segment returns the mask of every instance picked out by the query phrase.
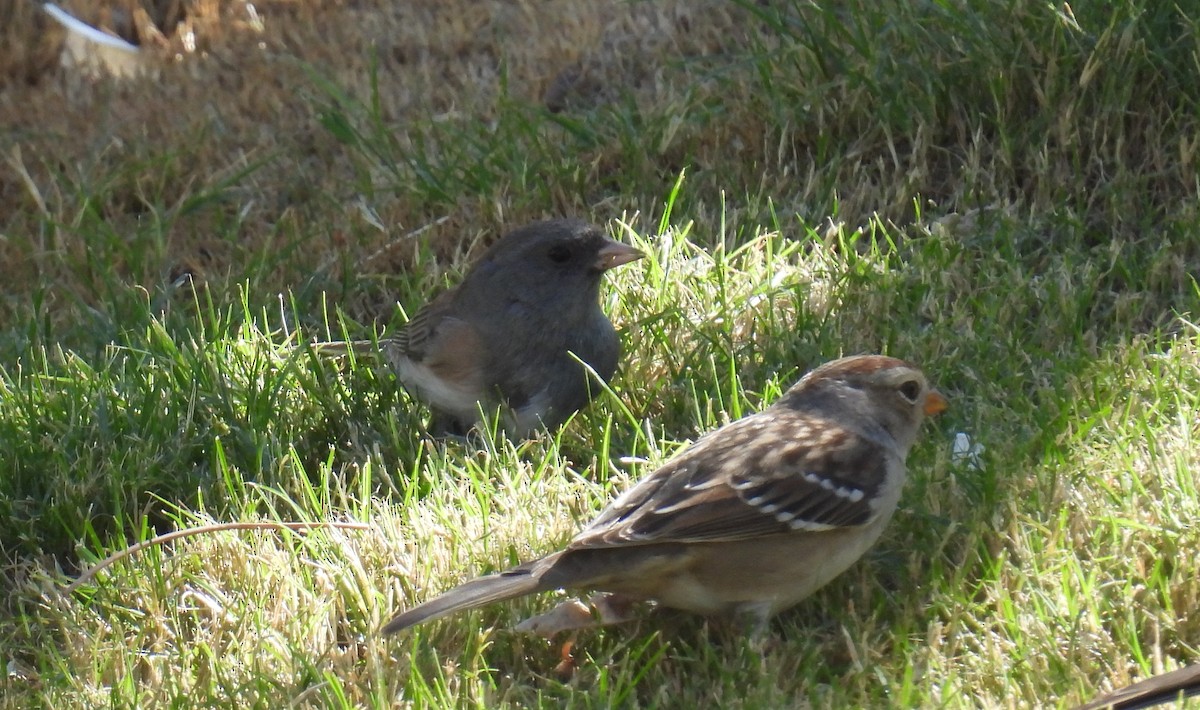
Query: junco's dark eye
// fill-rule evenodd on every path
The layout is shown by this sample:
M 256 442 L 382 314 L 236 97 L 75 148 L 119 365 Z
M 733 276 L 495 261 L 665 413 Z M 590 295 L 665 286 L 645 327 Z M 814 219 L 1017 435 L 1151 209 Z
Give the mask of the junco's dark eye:
M 564 263 L 571 259 L 572 254 L 570 249 L 563 245 L 555 245 L 550 248 L 548 252 L 548 256 L 550 260 L 556 263 Z
M 898 389 L 902 396 L 911 403 L 915 403 L 921 392 L 921 387 L 919 382 L 915 380 L 910 380 L 901 384 Z

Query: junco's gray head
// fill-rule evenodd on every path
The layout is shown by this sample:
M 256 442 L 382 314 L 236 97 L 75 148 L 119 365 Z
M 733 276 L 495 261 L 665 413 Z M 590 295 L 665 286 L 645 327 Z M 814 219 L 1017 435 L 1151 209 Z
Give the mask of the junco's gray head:
M 543 301 L 559 314 L 566 310 L 577 311 L 576 317 L 597 308 L 601 276 L 605 271 L 640 258 L 644 255 L 637 249 L 611 239 L 597 226 L 576 219 L 561 219 L 533 223 L 513 231 L 491 246 L 470 269 L 459 288 L 461 299 L 491 300 L 499 293 L 520 293 L 517 297 L 524 301 Z

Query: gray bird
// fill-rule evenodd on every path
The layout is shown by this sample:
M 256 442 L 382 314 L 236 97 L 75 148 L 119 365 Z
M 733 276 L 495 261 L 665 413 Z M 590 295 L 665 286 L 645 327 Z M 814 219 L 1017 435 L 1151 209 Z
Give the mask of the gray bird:
M 562 588 L 605 592 L 701 614 L 746 616 L 760 630 L 770 617 L 802 600 L 852 565 L 878 538 L 897 506 L 906 474 L 905 460 L 925 416 L 944 411 L 946 402 L 918 369 L 900 360 L 882 356 L 856 356 L 833 361 L 809 373 L 769 408 L 731 423 L 703 437 L 620 496 L 561 551 L 497 574 L 474 579 L 389 620 L 382 633 L 393 633 L 448 614 L 512 598 Z
M 461 283 L 429 301 L 400 331 L 378 343 L 401 383 L 433 410 L 430 432 L 436 436 L 465 435 L 484 413 L 504 407 L 506 431 L 515 436 L 528 436 L 542 427 L 553 430 L 590 402 L 598 387 L 579 361 L 586 363 L 605 381 L 616 371 L 621 349 L 618 335 L 599 303 L 600 281 L 605 271 L 643 257 L 643 252 L 609 238 L 600 228 L 578 219 L 562 219 L 532 223 L 507 234 L 490 247 L 470 269 Z M 318 351 L 372 353 L 375 346 L 369 341 L 316 344 Z

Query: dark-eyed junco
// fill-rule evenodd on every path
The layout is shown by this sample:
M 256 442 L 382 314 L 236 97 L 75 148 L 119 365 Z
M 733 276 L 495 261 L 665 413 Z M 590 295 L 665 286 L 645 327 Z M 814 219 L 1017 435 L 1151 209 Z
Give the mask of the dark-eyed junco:
M 876 541 L 896 508 L 906 474 L 905 460 L 924 417 L 945 410 L 946 402 L 918 369 L 898 359 L 874 355 L 843 358 L 811 371 L 770 407 L 709 433 L 619 497 L 561 551 L 503 572 L 475 579 L 394 617 L 382 629 L 389 634 L 454 612 L 516 597 L 560 588 L 605 591 L 696 613 L 746 616 L 760 630 L 770 616 L 799 602 L 849 567 Z
M 643 257 L 643 252 L 609 238 L 600 228 L 580 220 L 560 219 L 533 223 L 509 233 L 487 249 L 457 286 L 440 294 L 418 312 L 403 329 L 378 344 L 402 383 L 434 410 L 430 430 L 433 435 L 463 435 L 480 419 L 480 413 L 504 405 L 506 429 L 515 436 L 527 436 L 541 427 L 554 429 L 589 402 L 598 389 L 576 357 L 607 381 L 615 372 L 621 350 L 618 334 L 598 303 L 603 272 Z M 372 351 L 371 341 L 317 344 L 320 351 L 344 352 L 350 346 L 363 353 Z
M 1138 682 L 1080 706 L 1077 710 L 1099 710 L 1110 707 L 1114 710 L 1134 710 L 1169 703 L 1177 702 L 1182 698 L 1200 695 L 1200 664 L 1194 664 Z

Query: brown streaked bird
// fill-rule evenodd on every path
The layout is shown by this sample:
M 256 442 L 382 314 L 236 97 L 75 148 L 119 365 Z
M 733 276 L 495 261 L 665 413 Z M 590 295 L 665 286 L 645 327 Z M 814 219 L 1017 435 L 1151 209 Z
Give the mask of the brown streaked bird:
M 1101 697 L 1081 706 L 1076 710 L 1100 710 L 1106 708 L 1117 710 L 1132 710 L 1170 703 L 1176 703 L 1185 698 L 1200 695 L 1200 664 L 1195 664 L 1146 679 Z
M 621 495 L 561 551 L 497 574 L 476 578 L 391 619 L 381 631 L 393 633 L 448 614 L 512 598 L 561 588 L 599 591 L 702 614 L 745 616 L 760 630 L 771 616 L 801 601 L 849 567 L 875 543 L 897 506 L 906 474 L 905 460 L 925 416 L 944 411 L 947 402 L 914 366 L 889 356 L 867 355 L 839 359 L 811 371 L 769 408 L 727 425 L 703 437 Z
M 601 277 L 605 271 L 644 257 L 643 252 L 609 238 L 600 228 L 578 219 L 561 219 L 533 223 L 511 232 L 489 247 L 457 286 L 442 293 L 421 309 L 400 331 L 378 343 L 401 383 L 433 409 L 430 432 L 436 436 L 465 434 L 479 421 L 481 412 L 504 406 L 506 430 L 514 436 L 530 436 L 542 426 L 554 430 L 589 402 L 599 389 L 579 360 L 588 364 L 602 380 L 609 380 L 616 370 L 621 350 L 619 337 L 599 303 Z M 318 351 L 342 353 L 351 348 L 362 355 L 375 352 L 371 341 L 317 343 Z

